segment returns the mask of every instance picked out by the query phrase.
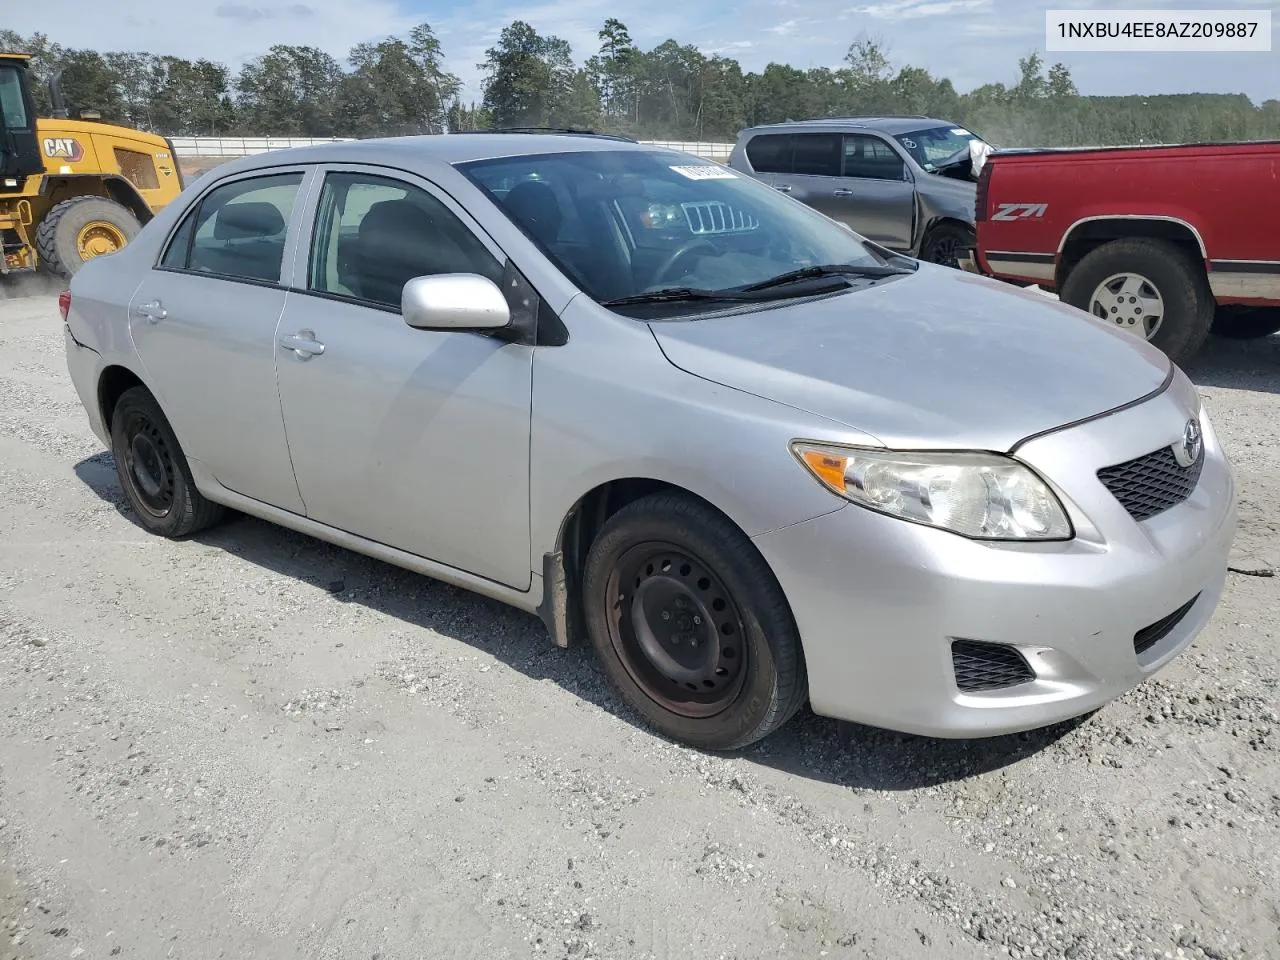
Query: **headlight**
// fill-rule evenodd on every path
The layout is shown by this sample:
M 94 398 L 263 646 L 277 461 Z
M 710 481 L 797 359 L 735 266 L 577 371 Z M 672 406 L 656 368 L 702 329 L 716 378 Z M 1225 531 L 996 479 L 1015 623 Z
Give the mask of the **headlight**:
M 974 539 L 1001 540 L 1070 540 L 1074 532 L 1062 505 L 1047 484 L 1028 467 L 1008 457 L 985 453 L 934 453 L 886 451 L 797 442 L 791 444 L 794 454 L 823 485 L 854 503 L 890 515 L 944 529 Z

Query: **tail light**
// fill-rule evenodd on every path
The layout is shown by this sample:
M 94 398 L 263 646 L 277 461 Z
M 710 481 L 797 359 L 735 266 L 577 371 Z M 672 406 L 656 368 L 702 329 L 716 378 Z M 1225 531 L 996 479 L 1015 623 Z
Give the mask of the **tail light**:
M 987 220 L 987 209 L 989 190 L 989 184 L 993 166 L 992 159 L 989 155 L 980 172 L 976 190 L 975 207 L 975 222 L 981 222 Z
M 61 292 L 58 297 L 59 310 L 63 319 L 64 323 L 68 322 L 69 313 L 72 299 L 71 291 L 68 289 Z

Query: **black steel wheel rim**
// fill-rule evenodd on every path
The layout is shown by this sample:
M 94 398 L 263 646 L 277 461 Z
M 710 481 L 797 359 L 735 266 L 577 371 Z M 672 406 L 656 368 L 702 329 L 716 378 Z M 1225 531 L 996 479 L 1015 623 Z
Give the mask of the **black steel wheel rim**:
M 711 567 L 686 548 L 665 542 L 646 542 L 627 549 L 615 562 L 606 587 L 609 606 L 608 624 L 611 643 L 628 674 L 646 695 L 667 710 L 690 719 L 715 716 L 730 706 L 740 691 L 748 669 L 744 621 L 733 596 Z
M 130 412 L 122 430 L 124 473 L 135 502 L 154 518 L 161 519 L 168 515 L 173 506 L 175 493 L 174 479 L 176 470 L 171 451 L 156 424 L 143 413 Z

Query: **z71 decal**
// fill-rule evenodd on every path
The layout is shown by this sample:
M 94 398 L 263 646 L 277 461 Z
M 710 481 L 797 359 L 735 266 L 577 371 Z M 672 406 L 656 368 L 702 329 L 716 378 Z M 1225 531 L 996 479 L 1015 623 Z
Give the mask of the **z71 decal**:
M 1047 203 L 999 203 L 996 212 L 992 214 L 991 219 L 999 221 L 1011 221 L 1027 219 L 1039 219 L 1045 216 L 1047 209 Z

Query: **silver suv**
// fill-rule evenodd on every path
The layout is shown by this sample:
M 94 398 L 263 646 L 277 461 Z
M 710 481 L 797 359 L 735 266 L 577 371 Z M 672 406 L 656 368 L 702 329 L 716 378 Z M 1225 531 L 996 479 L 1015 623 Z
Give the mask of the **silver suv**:
M 953 122 L 921 116 L 894 116 L 814 119 L 759 126 L 740 132 L 727 166 L 761 180 L 892 250 L 957 268 L 959 256 L 975 244 L 974 217 L 979 148 L 987 146 L 981 138 Z

